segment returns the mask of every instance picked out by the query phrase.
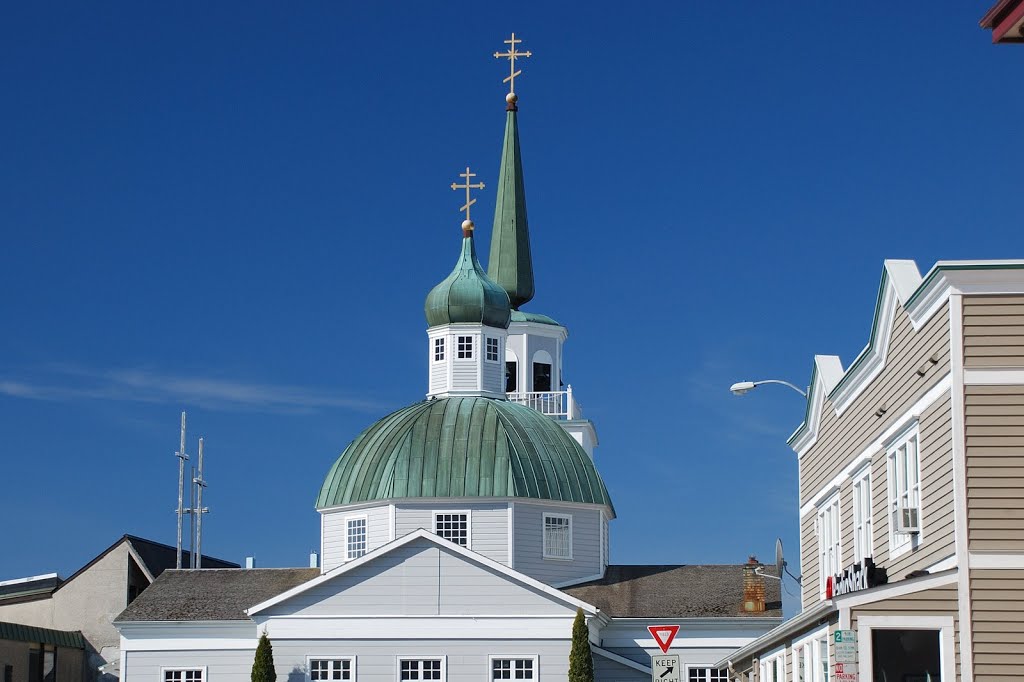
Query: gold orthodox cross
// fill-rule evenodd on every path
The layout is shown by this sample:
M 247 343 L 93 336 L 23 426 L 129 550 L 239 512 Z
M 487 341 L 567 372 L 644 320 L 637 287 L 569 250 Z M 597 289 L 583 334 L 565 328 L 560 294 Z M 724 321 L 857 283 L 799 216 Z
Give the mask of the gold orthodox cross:
M 451 190 L 465 189 L 466 193 L 466 203 L 460 210 L 465 211 L 466 215 L 466 219 L 463 224 L 464 229 L 473 229 L 473 224 L 470 217 L 470 207 L 478 201 L 474 198 L 471 198 L 470 193 L 471 189 L 483 189 L 485 186 L 483 182 L 471 183 L 471 178 L 477 175 L 471 172 L 467 165 L 465 172 L 459 175 L 466 180 L 464 184 L 452 183 Z
M 510 46 L 507 52 L 501 53 L 497 52 L 493 53 L 495 58 L 508 58 L 510 62 L 510 75 L 501 81 L 510 83 L 510 95 L 514 94 L 514 79 L 522 72 L 515 69 L 515 60 L 519 58 L 527 58 L 532 56 L 531 51 L 519 52 L 515 46 L 523 41 L 521 39 L 517 39 L 514 32 L 511 35 L 511 39 L 502 41 Z

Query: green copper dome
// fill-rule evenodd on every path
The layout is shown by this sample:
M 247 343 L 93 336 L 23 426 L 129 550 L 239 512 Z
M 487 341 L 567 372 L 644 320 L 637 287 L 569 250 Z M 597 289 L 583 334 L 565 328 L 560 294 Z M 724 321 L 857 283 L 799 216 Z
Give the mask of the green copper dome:
M 452 323 L 481 323 L 488 326 L 500 328 L 508 328 L 511 310 L 508 296 L 504 289 L 488 278 L 477 258 L 472 231 L 464 232 L 461 255 L 451 274 L 431 290 L 425 301 L 425 314 L 429 327 Z
M 319 509 L 352 503 L 399 498 L 478 497 L 514 497 L 612 505 L 607 490 L 590 457 L 554 420 L 531 408 L 504 400 L 479 397 L 450 397 L 417 403 L 392 413 L 369 427 L 346 448 L 326 476 L 315 506 Z

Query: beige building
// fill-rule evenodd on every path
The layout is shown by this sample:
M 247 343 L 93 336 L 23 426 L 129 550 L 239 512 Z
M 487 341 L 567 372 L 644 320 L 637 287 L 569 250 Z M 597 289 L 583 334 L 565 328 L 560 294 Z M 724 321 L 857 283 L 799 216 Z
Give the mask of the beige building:
M 957 679 L 965 682 L 1024 678 L 1024 261 L 939 262 L 923 279 L 913 261 L 886 261 L 867 348 L 845 369 L 836 356 L 815 356 L 804 421 L 788 442 L 798 455 L 802 613 L 718 663 L 743 682 L 922 682 Z

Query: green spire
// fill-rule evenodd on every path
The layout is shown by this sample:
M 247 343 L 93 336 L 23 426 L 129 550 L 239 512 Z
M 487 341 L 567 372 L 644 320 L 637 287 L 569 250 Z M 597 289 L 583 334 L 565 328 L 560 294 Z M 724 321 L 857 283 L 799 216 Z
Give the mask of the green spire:
M 467 220 L 469 227 L 464 229 L 461 253 L 455 267 L 449 276 L 431 290 L 425 301 L 425 313 L 429 327 L 453 323 L 480 323 L 491 327 L 508 328 L 510 313 L 509 299 L 504 290 L 488 278 L 478 260 L 476 254 L 471 221 Z
M 524 183 L 517 122 L 516 102 L 513 94 L 509 101 L 504 139 L 488 268 L 488 276 L 507 292 L 513 309 L 517 310 L 534 297 L 534 282 L 527 216 Z

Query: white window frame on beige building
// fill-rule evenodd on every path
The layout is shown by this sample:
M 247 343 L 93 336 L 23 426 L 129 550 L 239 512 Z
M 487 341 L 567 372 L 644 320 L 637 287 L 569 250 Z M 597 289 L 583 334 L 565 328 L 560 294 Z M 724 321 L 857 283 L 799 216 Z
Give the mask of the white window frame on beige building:
M 829 638 L 829 628 L 826 626 L 808 634 L 792 643 L 793 667 L 793 682 L 825 682 L 824 669 L 822 665 L 822 641 L 825 645 L 825 666 L 829 665 L 827 650 Z M 800 662 L 804 678 L 799 677 L 798 660 L 795 653 L 799 650 L 802 654 Z
M 838 574 L 842 566 L 841 527 L 841 513 L 838 492 L 818 506 L 816 521 L 816 531 L 818 546 L 819 580 L 819 592 L 822 599 L 826 599 L 826 583 L 828 577 Z M 826 537 L 826 530 L 830 532 Z
M 939 630 L 940 675 L 942 680 L 955 680 L 954 616 L 862 615 L 857 618 L 858 667 L 860 674 L 859 682 L 874 682 L 872 663 L 873 656 L 872 639 L 872 630 L 881 629 L 912 630 Z
M 886 445 L 887 508 L 889 551 L 890 559 L 898 558 L 919 547 L 923 540 L 924 532 L 923 498 L 919 422 L 916 418 L 906 425 Z M 916 474 L 916 482 L 908 487 L 900 488 L 901 478 L 898 474 L 896 462 L 902 448 L 906 453 L 910 442 L 914 442 L 914 455 Z M 918 511 L 918 523 L 919 531 L 915 534 L 897 533 L 895 527 L 896 513 L 905 499 L 908 506 L 915 506 Z
M 855 563 L 860 562 L 867 558 L 873 557 L 873 533 L 871 471 L 870 461 L 860 471 L 854 474 L 852 488 L 853 544 Z
M 786 666 L 786 649 L 784 646 L 775 649 L 770 652 L 763 655 L 759 662 L 758 678 L 760 682 L 785 682 Z M 775 672 L 775 676 L 769 676 L 768 672 L 771 668 Z

